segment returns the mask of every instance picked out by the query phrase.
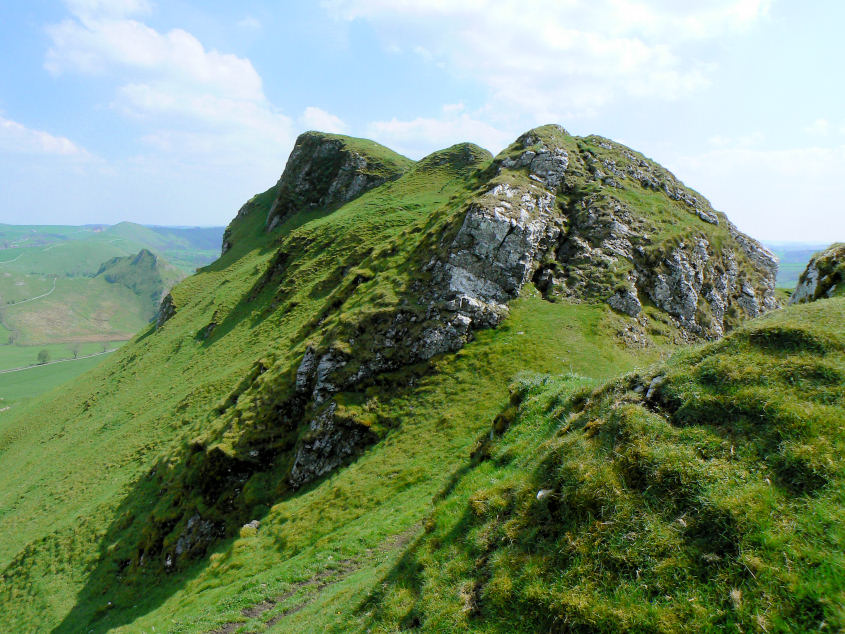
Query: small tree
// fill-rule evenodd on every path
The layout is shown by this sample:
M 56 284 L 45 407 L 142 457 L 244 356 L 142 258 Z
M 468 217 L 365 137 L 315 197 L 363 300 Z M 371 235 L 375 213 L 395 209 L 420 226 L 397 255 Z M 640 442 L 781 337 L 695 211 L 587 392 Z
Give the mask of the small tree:
M 48 363 L 50 356 L 48 349 L 43 349 L 39 351 L 37 356 L 38 364 L 42 365 Z

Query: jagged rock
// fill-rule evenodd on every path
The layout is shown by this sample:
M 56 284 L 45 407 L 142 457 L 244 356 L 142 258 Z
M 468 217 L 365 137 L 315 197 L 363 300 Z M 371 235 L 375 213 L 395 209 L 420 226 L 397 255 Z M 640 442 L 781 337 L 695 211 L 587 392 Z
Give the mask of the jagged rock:
M 795 290 L 790 299 L 790 304 L 806 303 L 845 292 L 845 244 L 835 244 L 813 256 L 801 276 Z
M 212 521 L 203 518 L 198 514 L 194 514 L 188 521 L 186 527 L 177 539 L 172 555 L 177 559 L 189 556 L 193 552 L 204 551 L 207 546 L 220 536 L 221 532 L 221 528 Z M 166 559 L 173 565 L 173 558 L 169 552 Z
M 332 402 L 323 408 L 310 422 L 308 431 L 298 447 L 288 479 L 289 484 L 295 489 L 328 473 L 359 453 L 360 449 L 371 444 L 376 438 L 372 431 L 364 426 L 348 420 L 340 420 L 336 418 L 337 405 Z
M 277 186 L 277 195 L 267 217 L 267 230 L 272 230 L 288 217 L 298 211 L 313 208 L 330 208 L 352 200 L 367 191 L 401 175 L 403 171 L 402 163 L 379 158 L 357 151 L 342 137 L 313 132 L 307 132 L 299 136 Z
M 159 329 L 171 318 L 175 315 L 176 311 L 175 305 L 172 298 L 172 296 L 169 292 L 163 299 L 158 310 L 156 318 L 156 328 Z
M 640 302 L 635 288 L 625 288 L 618 291 L 606 301 L 611 307 L 632 317 L 636 317 L 642 310 L 642 306 Z

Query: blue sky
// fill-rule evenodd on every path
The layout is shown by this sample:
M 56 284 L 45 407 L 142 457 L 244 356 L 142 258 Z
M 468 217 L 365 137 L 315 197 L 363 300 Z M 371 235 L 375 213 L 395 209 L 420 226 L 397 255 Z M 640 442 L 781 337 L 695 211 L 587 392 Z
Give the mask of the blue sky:
M 473 141 L 497 153 L 525 129 L 555 121 L 575 134 L 601 134 L 627 144 L 664 164 L 752 235 L 766 240 L 826 242 L 845 239 L 845 87 L 842 80 L 844 3 L 837 0 L 702 0 L 693 4 L 666 0 L 462 0 L 327 0 L 319 2 L 144 0 L 0 0 L 0 222 L 22 224 L 114 223 L 125 219 L 148 224 L 225 225 L 246 199 L 276 182 L 298 132 L 317 129 L 370 137 L 414 158 L 460 141 Z

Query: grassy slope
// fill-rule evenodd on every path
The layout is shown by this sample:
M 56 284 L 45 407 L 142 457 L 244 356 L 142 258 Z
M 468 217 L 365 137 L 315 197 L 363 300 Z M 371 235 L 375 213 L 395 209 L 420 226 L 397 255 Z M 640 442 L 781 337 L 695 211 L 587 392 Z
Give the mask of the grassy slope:
M 317 211 L 291 219 L 280 231 L 280 247 L 261 233 L 273 190 L 258 197 L 255 211 L 233 227 L 233 248 L 220 261 L 177 286 L 172 293 L 178 311 L 160 332 L 145 332 L 86 378 L 32 411 L 0 425 L 0 525 L 6 535 L 0 544 L 0 562 L 6 582 L 0 593 L 0 607 L 14 605 L 14 625 L 24 628 L 56 626 L 72 631 L 100 617 L 109 600 L 120 607 L 106 615 L 104 623 L 125 623 L 169 599 L 170 604 L 148 617 L 156 622 L 177 609 L 187 623 L 201 617 L 210 622 L 231 618 L 232 612 L 218 605 L 219 594 L 207 593 L 197 604 L 192 585 L 185 593 L 178 591 L 201 570 L 189 570 L 162 582 L 159 568 L 147 579 L 142 568 L 116 588 L 114 581 L 122 575 L 107 551 L 132 546 L 135 515 L 149 518 L 160 492 L 146 476 L 152 467 L 180 471 L 184 442 L 200 433 L 215 433 L 214 406 L 252 372 L 256 357 L 274 358 L 282 368 L 297 361 L 309 331 L 302 328 L 334 300 L 338 271 L 350 261 L 377 274 L 350 298 L 346 319 L 393 302 L 409 271 L 401 267 L 423 235 L 435 235 L 463 205 L 470 193 L 462 172 L 423 164 L 419 169 L 326 216 Z M 603 343 L 619 320 L 605 307 L 552 305 L 535 298 L 515 312 L 513 328 L 479 335 L 475 356 L 446 361 L 434 387 L 396 393 L 397 402 L 381 406 L 393 416 L 388 428 L 415 430 L 410 436 L 387 431 L 402 445 L 398 451 L 390 440 L 373 451 L 387 452 L 403 474 L 402 479 L 380 478 L 380 453 L 369 464 L 369 478 L 390 485 L 342 511 L 335 501 L 341 493 L 328 484 L 305 521 L 330 507 L 340 514 L 337 522 L 312 526 L 311 538 L 298 529 L 287 538 L 291 544 L 337 531 L 336 548 L 362 545 L 355 531 L 365 531 L 371 544 L 397 528 L 404 530 L 419 520 L 423 501 L 466 456 L 466 450 L 506 396 L 506 378 L 536 357 L 545 359 L 549 369 L 558 362 L 604 374 L 633 362 L 633 356 Z M 391 513 L 380 503 L 414 484 L 412 499 L 400 524 L 361 525 L 363 512 Z M 259 285 L 277 250 L 300 249 L 281 287 Z M 252 602 L 254 589 L 230 587 L 236 577 L 219 572 L 216 558 L 199 565 L 209 567 L 203 582 L 239 594 L 242 606 Z M 271 570 L 291 555 L 272 540 L 260 556 L 246 560 L 258 569 Z M 310 558 L 294 560 L 276 586 L 326 561 L 316 550 Z M 407 451 L 436 430 L 441 440 L 416 455 Z M 343 315 L 333 315 L 322 324 L 324 336 L 341 326 Z M 307 492 L 284 502 L 292 509 L 314 500 Z M 502 354 L 496 338 L 510 337 L 512 353 Z M 209 338 L 203 337 L 209 320 L 218 323 Z M 241 547 L 230 542 L 222 548 L 234 555 Z M 475 381 L 478 389 L 459 389 L 466 381 Z M 162 585 L 159 592 L 146 591 L 152 582 Z M 573 319 L 554 319 L 548 310 Z M 44 582 L 61 591 L 46 593 Z M 33 417 L 46 422 L 32 426 Z
M 467 454 L 508 400 L 507 383 L 522 368 L 548 373 L 569 370 L 600 379 L 654 358 L 658 351 L 635 354 L 610 344 L 621 320 L 604 305 L 547 303 L 528 290 L 501 329 L 482 333 L 460 353 L 435 360 L 435 372 L 401 375 L 367 402 L 350 404 L 376 417 L 383 439 L 351 466 L 295 495 L 279 487 L 287 465 L 282 459 L 254 475 L 238 498 L 247 519 L 262 519 L 260 530 L 245 529 L 190 568 L 166 575 L 159 562 L 124 567 L 150 530 L 171 541 L 180 531 L 173 508 L 192 508 L 195 491 L 177 486 L 191 476 L 191 447 L 243 452 L 261 431 L 262 418 L 290 389 L 290 377 L 308 341 L 327 346 L 342 340 L 354 325 L 395 307 L 413 277 L 418 257 L 429 256 L 443 232 L 450 232 L 474 190 L 467 172 L 431 162 L 329 214 L 317 210 L 295 216 L 269 238 L 262 232 L 273 189 L 255 198 L 253 211 L 232 226 L 232 250 L 172 291 L 177 314 L 158 332 L 149 329 L 85 378 L 0 424 L 0 609 L 14 629 L 98 630 L 124 625 L 131 631 L 148 628 L 201 631 L 226 622 L 254 620 L 247 627 L 288 614 L 275 626 L 284 629 L 344 628 L 351 622 L 390 626 L 397 612 L 369 614 L 366 599 L 403 555 L 404 544 L 424 517 L 434 493 L 448 494 L 473 465 Z M 413 596 L 402 588 L 384 603 L 413 608 Z M 270 598 L 264 611 L 253 606 Z
M 275 193 L 271 190 L 258 198 L 259 209 L 233 227 L 234 248 L 218 262 L 180 284 L 173 292 L 177 313 L 160 332 L 147 331 L 88 376 L 86 382 L 72 385 L 59 397 L 39 403 L 38 408 L 0 425 L 0 524 L 7 530 L 0 546 L 0 564 L 16 582 L 3 584 L 1 602 L 15 605 L 20 624 L 55 624 L 67 615 L 86 579 L 85 569 L 98 555 L 99 541 L 122 510 L 121 503 L 142 507 L 151 500 L 139 479 L 163 456 L 174 455 L 186 440 L 207 426 L 215 405 L 251 373 L 256 357 L 272 354 L 295 361 L 302 325 L 325 306 L 331 286 L 319 284 L 350 256 L 350 244 L 361 249 L 382 244 L 416 224 L 425 224 L 432 211 L 466 186 L 445 172 L 432 192 L 430 175 L 413 177 L 361 199 L 334 214 L 330 223 L 317 211 L 291 220 L 280 232 L 289 243 L 296 244 L 305 236 L 315 236 L 329 248 L 310 250 L 299 274 L 291 280 L 296 300 L 287 309 L 266 313 L 272 294 L 250 302 L 249 295 L 276 253 L 272 238 L 263 234 L 264 218 Z M 61 571 L 53 580 L 66 590 L 60 594 L 44 592 L 17 575 L 39 575 L 39 561 Z M 210 341 L 196 336 L 217 313 L 219 325 Z M 309 229 L 297 232 L 297 226 L 310 220 Z M 416 203 L 399 205 L 413 197 Z M 110 518 L 92 523 L 92 518 Z
M 842 426 L 845 416 L 845 300 L 824 300 L 805 307 L 793 307 L 753 321 L 721 342 L 679 353 L 665 365 L 590 390 L 594 382 L 576 377 L 532 377 L 517 385 L 512 401 L 521 404 L 511 430 L 485 450 L 490 459 L 464 474 L 431 515 L 424 537 L 408 551 L 375 594 L 360 604 L 358 627 L 382 632 L 419 624 L 434 630 L 467 629 L 490 632 L 567 629 L 574 631 L 840 631 L 845 625 L 845 437 Z M 656 376 L 668 377 L 649 400 L 638 390 Z

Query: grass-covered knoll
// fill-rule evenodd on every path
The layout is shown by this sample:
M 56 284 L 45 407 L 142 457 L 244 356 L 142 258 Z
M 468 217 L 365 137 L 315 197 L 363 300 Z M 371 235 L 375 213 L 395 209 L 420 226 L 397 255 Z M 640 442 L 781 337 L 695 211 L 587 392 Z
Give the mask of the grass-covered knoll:
M 0 225 L 0 344 L 32 345 L 128 339 L 145 326 L 154 313 L 161 295 L 154 287 L 161 285 L 166 289 L 202 264 L 207 264 L 218 256 L 222 229 L 147 227 L 131 223 L 122 223 L 112 226 L 34 226 Z M 142 251 L 153 254 L 158 264 L 155 268 L 138 261 L 132 266 L 128 265 Z M 128 258 L 122 266 L 123 271 L 103 271 L 104 265 L 114 266 L 123 258 Z M 0 346 L 0 359 L 13 349 Z
M 426 630 L 529 631 L 840 631 L 845 625 L 845 340 L 845 299 L 786 309 L 754 321 L 718 342 L 679 353 L 666 363 L 599 386 L 578 376 L 528 376 L 514 385 L 511 404 L 493 424 L 502 435 L 477 447 L 480 464 L 463 475 L 426 522 L 425 533 L 360 610 L 361 626 L 376 632 L 419 626 Z

